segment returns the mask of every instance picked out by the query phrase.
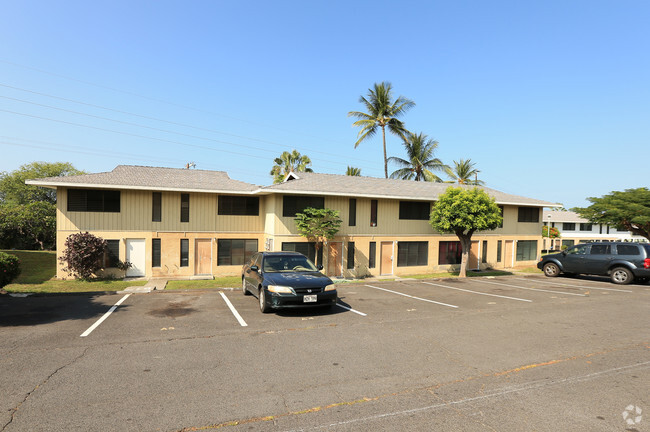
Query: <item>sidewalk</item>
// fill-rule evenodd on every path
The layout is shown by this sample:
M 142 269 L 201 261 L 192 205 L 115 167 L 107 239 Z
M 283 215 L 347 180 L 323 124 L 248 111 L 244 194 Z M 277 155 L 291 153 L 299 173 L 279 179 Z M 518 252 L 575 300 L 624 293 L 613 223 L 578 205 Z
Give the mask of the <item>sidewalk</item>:
M 125 293 L 149 293 L 154 290 L 158 291 L 160 290 L 164 290 L 169 279 L 165 278 L 150 278 L 144 286 L 138 286 L 128 287 L 122 291 L 119 291 L 120 294 Z

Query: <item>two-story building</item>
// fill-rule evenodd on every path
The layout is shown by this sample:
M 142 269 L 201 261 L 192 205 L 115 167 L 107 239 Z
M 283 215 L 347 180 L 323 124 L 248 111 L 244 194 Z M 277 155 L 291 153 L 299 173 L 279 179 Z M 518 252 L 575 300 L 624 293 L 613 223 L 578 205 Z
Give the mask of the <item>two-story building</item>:
M 239 274 L 242 264 L 257 250 L 296 250 L 323 264 L 329 276 L 361 277 L 371 275 L 403 275 L 443 271 L 457 268 L 461 258 L 460 244 L 456 236 L 434 232 L 428 221 L 431 207 L 450 184 L 313 173 L 290 174 L 283 183 L 263 187 L 231 179 L 225 172 L 120 165 L 111 172 L 31 180 L 26 183 L 57 189 L 57 252 L 62 252 L 67 237 L 73 233 L 87 231 L 108 241 L 107 272 L 121 275 L 116 269 L 110 269 L 119 260 L 132 263 L 126 276 L 167 277 L 192 277 Z M 537 261 L 542 247 L 541 234 L 543 207 L 557 206 L 552 203 L 508 194 L 482 187 L 502 207 L 503 225 L 494 231 L 474 233 L 468 269 L 503 268 L 532 265 Z M 343 222 L 337 235 L 317 257 L 317 246 L 298 234 L 294 220 L 295 214 L 308 207 L 337 209 Z M 60 279 L 68 277 L 59 264 L 57 275 Z

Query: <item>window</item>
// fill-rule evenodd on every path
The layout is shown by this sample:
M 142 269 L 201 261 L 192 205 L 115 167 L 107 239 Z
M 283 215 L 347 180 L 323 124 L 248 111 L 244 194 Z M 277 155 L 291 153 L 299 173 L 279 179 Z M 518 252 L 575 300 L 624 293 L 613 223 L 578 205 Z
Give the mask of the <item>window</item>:
M 586 255 L 588 246 L 587 244 L 581 244 L 577 246 L 567 250 L 567 254 L 572 255 Z
M 189 194 L 181 194 L 181 207 L 180 222 L 189 222 L 190 205 L 189 200 L 190 197 Z
M 370 242 L 369 247 L 369 268 L 375 268 L 376 264 L 376 242 Z
M 119 261 L 119 240 L 107 240 L 107 247 L 105 251 L 104 258 L 104 268 L 116 268 Z
M 377 226 L 377 220 L 378 204 L 378 200 L 371 200 L 371 211 L 370 222 L 370 226 L 375 227 Z
M 120 213 L 120 191 L 112 190 L 97 190 L 75 189 L 68 189 L 67 211 L 92 212 L 109 212 Z
M 421 201 L 400 201 L 399 206 L 399 219 L 408 220 L 428 220 L 430 215 L 430 203 Z
M 620 255 L 640 255 L 640 251 L 638 246 L 636 245 L 617 245 L 617 254 Z
M 575 231 L 575 223 L 563 223 L 563 231 Z
M 536 260 L 537 256 L 537 240 L 521 240 L 517 242 L 516 261 L 532 261 Z
M 189 266 L 189 239 L 181 239 L 180 242 L 180 267 L 185 267 Z
M 575 242 L 574 240 L 562 240 L 562 247 L 563 249 L 566 245 L 567 248 L 570 247 L 574 246 Z
M 462 250 L 461 245 L 459 241 L 440 241 L 439 244 L 439 265 L 452 264 L 460 264 L 462 259 Z
M 483 263 L 487 263 L 487 254 L 488 246 L 487 241 L 483 241 L 482 244 L 482 253 L 481 262 Z
M 502 260 L 502 240 L 498 240 L 497 243 L 497 262 L 501 262 Z
M 152 195 L 152 221 L 155 222 L 161 222 L 161 203 L 162 193 L 160 192 L 153 192 Z
M 321 247 L 318 252 L 318 260 L 316 260 L 316 242 L 283 242 L 281 247 L 282 251 L 293 251 L 301 253 L 309 258 L 312 262 L 322 264 L 323 260 L 323 250 Z
M 157 238 L 153 238 L 155 239 L 152 239 L 152 267 L 161 267 L 161 239 Z
M 253 255 L 258 251 L 258 239 L 220 239 L 217 241 L 218 247 L 218 260 L 217 265 L 241 265 L 250 260 Z
M 355 265 L 354 260 L 355 262 L 355 243 L 353 242 L 348 242 L 347 257 L 347 269 L 354 269 Z
M 349 221 L 348 225 L 351 226 L 356 226 L 356 199 L 352 198 L 350 199 L 349 200 Z
M 259 216 L 259 197 L 237 196 L 227 196 L 223 195 L 218 197 L 218 215 L 232 215 L 255 216 Z
M 599 245 L 595 244 L 591 246 L 590 253 L 592 255 L 603 255 L 610 254 L 611 252 L 611 246 L 609 245 Z
M 310 207 L 320 209 L 324 209 L 324 197 L 312 196 L 305 196 L 283 195 L 283 217 L 295 217 L 296 213 L 300 213 L 306 208 Z
M 592 231 L 592 224 L 588 223 L 580 223 L 580 231 Z
M 518 222 L 533 222 L 535 223 L 539 222 L 539 217 L 540 209 L 536 207 L 518 207 Z
M 428 264 L 428 242 L 398 242 L 398 256 L 397 265 L 398 267 L 407 266 L 424 266 Z

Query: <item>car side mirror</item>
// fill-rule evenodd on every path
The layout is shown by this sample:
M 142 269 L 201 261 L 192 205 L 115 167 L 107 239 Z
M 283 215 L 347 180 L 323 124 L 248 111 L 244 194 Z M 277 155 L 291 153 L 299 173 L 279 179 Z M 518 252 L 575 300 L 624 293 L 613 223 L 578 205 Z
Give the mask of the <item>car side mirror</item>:
M 321 269 L 322 271 L 324 267 L 322 266 L 324 265 L 318 265 L 317 268 L 320 272 Z
M 256 265 L 252 265 L 250 268 L 251 271 L 255 271 L 255 272 L 259 271 L 259 267 Z

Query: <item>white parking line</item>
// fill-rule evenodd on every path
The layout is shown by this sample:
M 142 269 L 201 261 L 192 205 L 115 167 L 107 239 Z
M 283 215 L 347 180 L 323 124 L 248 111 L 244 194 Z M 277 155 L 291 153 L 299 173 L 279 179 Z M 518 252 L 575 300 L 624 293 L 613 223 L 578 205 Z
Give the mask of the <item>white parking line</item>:
M 546 281 L 543 283 L 548 284 L 560 286 L 575 287 L 586 290 L 592 290 L 590 289 L 599 290 L 613 291 L 622 292 L 626 292 L 631 293 L 634 291 L 628 290 L 610 288 L 606 288 L 594 287 L 590 286 L 586 287 L 579 285 L 559 283 L 557 282 Z M 521 280 L 530 281 L 529 279 L 521 278 L 515 278 L 513 279 Z
M 345 306 L 337 302 L 336 304 L 337 306 L 347 310 L 358 314 L 362 316 L 367 316 L 367 314 L 361 312 L 351 308 L 347 306 Z
M 465 289 L 454 287 L 439 284 L 423 281 L 422 283 L 439 287 L 467 292 L 481 295 L 497 297 L 501 298 L 514 300 L 526 302 L 532 302 L 532 300 L 513 297 L 499 295 L 486 293 Z
M 85 337 L 87 336 L 93 331 L 106 319 L 107 319 L 110 314 L 116 310 L 118 306 L 122 304 L 122 302 L 132 294 L 127 294 L 119 300 L 115 305 L 110 308 L 108 312 L 107 312 L 98 320 L 90 327 L 83 333 L 79 336 L 81 337 Z
M 514 288 L 534 291 L 547 292 L 557 294 L 571 295 L 578 296 L 584 296 L 585 298 L 586 294 L 574 293 L 565 292 L 552 290 L 547 290 L 535 288 L 524 287 L 513 285 L 496 282 L 492 282 L 483 280 L 477 280 L 477 282 L 505 286 Z
M 238 312 L 223 292 L 220 292 L 220 293 L 222 297 L 241 326 L 247 326 L 247 323 L 246 323 Z
M 383 288 L 378 287 L 369 285 L 365 285 L 365 286 L 376 289 L 396 294 L 400 295 L 414 299 L 432 303 L 436 304 L 453 308 L 458 308 L 458 306 L 444 303 L 438 302 L 431 300 L 417 297 L 402 293 L 395 291 L 390 290 Z

